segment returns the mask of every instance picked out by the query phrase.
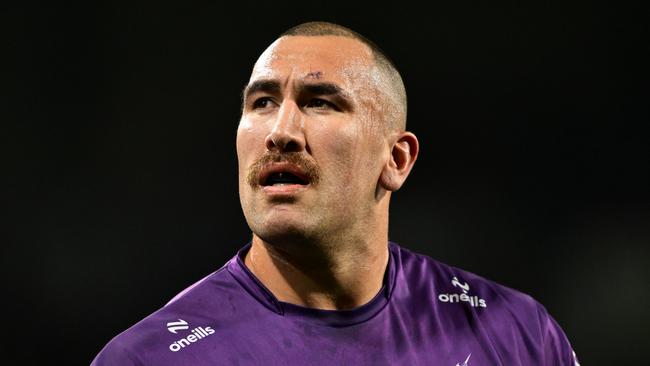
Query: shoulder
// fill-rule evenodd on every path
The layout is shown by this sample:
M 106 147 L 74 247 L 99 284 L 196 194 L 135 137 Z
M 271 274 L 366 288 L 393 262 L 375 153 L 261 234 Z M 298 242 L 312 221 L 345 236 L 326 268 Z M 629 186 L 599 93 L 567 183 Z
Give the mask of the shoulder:
M 546 360 L 541 364 L 554 365 L 574 365 L 575 360 L 569 341 L 560 326 L 541 303 L 528 294 L 501 284 L 469 271 L 437 261 L 429 256 L 399 246 L 396 248 L 402 269 L 403 282 L 411 294 L 419 299 L 428 298 L 431 302 L 430 306 L 439 314 L 444 314 L 442 322 L 448 321 L 449 328 L 465 322 L 479 327 L 491 339 L 512 344 L 521 342 L 530 354 Z
M 403 275 L 403 280 L 410 288 L 417 290 L 425 287 L 434 291 L 439 302 L 446 303 L 466 302 L 473 308 L 491 308 L 516 307 L 515 312 L 536 313 L 541 304 L 528 294 L 503 285 L 467 270 L 443 263 L 427 255 L 415 252 L 397 245 L 398 257 Z M 472 300 L 471 296 L 479 297 Z
M 130 366 L 150 364 L 154 360 L 159 360 L 161 356 L 168 358 L 169 352 L 175 352 L 182 347 L 203 337 L 214 333 L 213 327 L 214 317 L 211 311 L 215 307 L 219 307 L 228 295 L 233 282 L 230 278 L 225 265 L 223 267 L 198 281 L 181 292 L 161 308 L 122 332 L 109 341 L 95 358 L 90 366 L 119 365 Z M 184 342 L 177 343 L 182 337 Z

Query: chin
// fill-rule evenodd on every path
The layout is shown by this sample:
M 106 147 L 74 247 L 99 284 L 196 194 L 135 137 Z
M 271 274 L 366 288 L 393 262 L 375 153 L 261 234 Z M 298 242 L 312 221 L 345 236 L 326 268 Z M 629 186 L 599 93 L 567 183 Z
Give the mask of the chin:
M 302 205 L 293 202 L 289 203 L 280 203 L 276 202 L 273 204 L 252 204 L 244 207 L 244 215 L 251 231 L 259 238 L 268 243 L 276 244 L 284 246 L 294 243 L 301 243 L 310 242 L 316 240 L 325 230 L 322 210 L 316 211 Z
M 263 224 L 252 226 L 251 228 L 254 234 L 266 242 L 271 243 L 280 243 L 301 242 L 306 240 L 310 236 L 304 222 L 295 222 L 292 220 L 282 219 L 280 220 L 266 220 Z

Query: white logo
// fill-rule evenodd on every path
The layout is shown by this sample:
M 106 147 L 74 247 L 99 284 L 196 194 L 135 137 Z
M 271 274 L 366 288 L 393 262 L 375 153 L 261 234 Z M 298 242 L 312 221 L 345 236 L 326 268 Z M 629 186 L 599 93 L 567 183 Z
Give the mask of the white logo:
M 470 353 L 465 361 L 461 364 L 462 363 L 457 363 L 456 366 L 468 366 L 468 362 L 471 356 L 471 353 Z
M 458 278 L 454 276 L 452 280 L 452 285 L 456 287 L 460 287 L 463 291 L 463 292 L 467 294 L 469 290 L 469 286 L 465 281 L 462 285 L 459 281 Z
M 461 283 L 459 279 L 454 275 L 451 282 L 454 287 L 459 287 L 462 291 L 462 293 L 448 294 L 440 294 L 438 297 L 439 301 L 443 302 L 456 303 L 463 301 L 464 302 L 468 302 L 473 307 L 480 307 L 487 308 L 486 300 L 482 299 L 477 296 L 468 295 L 470 287 L 465 281 Z
M 168 330 L 172 333 L 176 334 L 177 329 L 178 330 L 185 330 L 189 328 L 188 323 L 182 319 L 178 319 L 178 321 L 176 322 L 168 322 L 167 325 Z
M 178 352 L 183 348 L 192 344 L 206 337 L 215 333 L 215 332 L 211 327 L 207 326 L 200 326 L 190 330 L 191 334 L 174 342 L 169 345 L 169 349 L 173 352 Z M 181 319 L 176 322 L 171 322 L 167 323 L 167 329 L 171 332 L 175 334 L 177 330 L 185 330 L 190 328 L 187 322 Z

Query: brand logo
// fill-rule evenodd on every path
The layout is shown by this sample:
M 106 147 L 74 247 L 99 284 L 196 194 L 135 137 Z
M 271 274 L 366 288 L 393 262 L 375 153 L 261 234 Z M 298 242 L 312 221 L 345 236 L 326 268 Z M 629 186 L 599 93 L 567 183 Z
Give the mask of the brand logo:
M 454 276 L 452 280 L 452 285 L 455 287 L 460 287 L 463 291 L 463 292 L 467 294 L 469 290 L 469 286 L 465 281 L 462 285 L 459 281 L 458 278 Z
M 473 296 L 469 294 L 470 286 L 465 282 L 461 283 L 459 279 L 454 275 L 451 282 L 453 286 L 461 289 L 463 293 L 443 294 L 438 295 L 439 301 L 448 303 L 452 303 L 467 302 L 473 307 L 480 307 L 487 308 L 486 300 L 482 299 L 477 296 Z
M 468 362 L 471 356 L 471 352 L 467 357 L 467 359 L 461 364 L 462 363 L 457 363 L 456 366 L 469 366 Z
M 215 333 L 215 332 L 211 327 L 207 326 L 199 326 L 191 330 L 189 335 L 174 342 L 169 345 L 169 349 L 173 352 L 177 352 L 186 347 L 206 337 Z M 175 334 L 177 330 L 186 330 L 190 328 L 187 322 L 181 319 L 176 322 L 171 322 L 167 323 L 167 329 L 171 332 Z
M 189 328 L 188 323 L 182 319 L 178 319 L 178 321 L 174 322 L 168 322 L 167 325 L 167 329 L 172 333 L 176 334 L 178 329 L 179 330 L 185 330 Z

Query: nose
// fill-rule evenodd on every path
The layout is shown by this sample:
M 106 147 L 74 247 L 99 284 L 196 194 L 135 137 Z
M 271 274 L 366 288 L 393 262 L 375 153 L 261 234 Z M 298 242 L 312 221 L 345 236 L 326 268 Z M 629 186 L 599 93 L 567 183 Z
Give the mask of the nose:
M 266 148 L 271 151 L 284 152 L 298 152 L 304 150 L 306 145 L 301 118 L 301 113 L 300 109 L 294 101 L 284 99 L 280 107 L 273 123 L 273 127 L 265 140 Z

